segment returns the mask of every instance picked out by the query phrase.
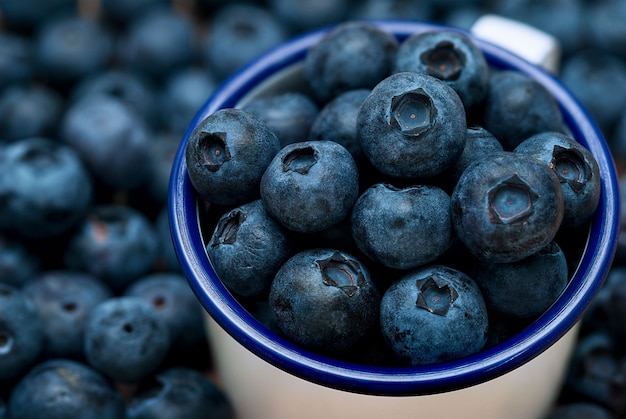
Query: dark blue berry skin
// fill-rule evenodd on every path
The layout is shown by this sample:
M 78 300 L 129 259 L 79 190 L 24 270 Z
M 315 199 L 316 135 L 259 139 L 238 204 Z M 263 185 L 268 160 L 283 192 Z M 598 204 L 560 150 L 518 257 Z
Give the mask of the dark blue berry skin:
M 7 87 L 0 95 L 0 139 L 7 140 L 14 140 L 37 136 L 52 136 L 56 134 L 57 127 L 64 110 L 63 98 L 54 90 L 44 85 L 24 85 L 16 84 Z
M 22 290 L 0 282 L 0 380 L 6 380 L 16 378 L 34 364 L 41 353 L 44 341 L 43 326 L 35 307 Z
M 399 361 L 411 365 L 428 365 L 453 360 L 476 353 L 482 349 L 486 341 L 488 326 L 488 318 L 487 309 L 479 288 L 470 277 L 459 271 L 439 265 L 432 265 L 411 271 L 392 284 L 382 296 L 380 311 L 380 325 L 384 339 Z
M 538 160 L 523 154 L 504 151 L 490 155 L 473 163 L 467 168 L 451 194 L 453 224 L 459 238 L 473 255 L 481 260 L 501 263 L 518 261 L 540 250 L 553 240 L 563 221 L 564 207 L 560 183 L 554 171 Z
M 223 79 L 250 62 L 254 58 L 263 52 L 275 46 L 287 38 L 288 32 L 283 23 L 267 9 L 259 5 L 242 3 L 233 4 L 224 2 L 212 16 L 210 20 L 210 27 L 202 46 L 202 62 L 215 73 L 219 79 Z
M 29 32 L 35 30 L 47 21 L 51 15 L 70 12 L 74 11 L 77 6 L 77 0 L 28 0 L 24 1 L 0 0 L 0 9 L 3 15 L 3 22 L 12 30 Z
M 309 140 L 325 140 L 334 141 L 342 145 L 350 152 L 358 166 L 361 167 L 366 160 L 358 140 L 356 124 L 359 111 L 361 105 L 370 92 L 370 89 L 353 89 L 340 94 L 323 106 L 315 118 L 310 128 Z
M 483 127 L 475 125 L 467 126 L 465 146 L 461 154 L 451 167 L 443 173 L 446 184 L 454 187 L 467 167 L 474 161 L 493 153 L 503 152 L 503 148 L 499 140 Z
M 568 284 L 568 267 L 565 255 L 556 242 L 552 242 L 534 254 L 517 262 L 503 263 L 477 262 L 472 271 L 471 276 L 481 289 L 487 306 L 496 311 L 515 318 L 526 319 L 535 318 L 547 310 L 556 300 Z
M 201 197 L 207 201 L 216 205 L 231 206 L 240 205 L 258 198 L 261 179 L 268 165 L 280 149 L 279 141 L 276 136 L 259 118 L 248 112 L 238 109 L 227 108 L 219 110 L 205 118 L 192 132 L 186 146 L 186 161 L 188 173 L 193 186 Z
M 400 19 L 426 21 L 431 21 L 433 18 L 433 6 L 432 2 L 426 2 L 419 0 L 365 0 L 353 5 L 350 11 L 350 19 Z
M 565 229 L 575 229 L 588 222 L 598 206 L 601 191 L 600 174 L 597 163 L 591 152 L 566 134 L 551 132 L 544 132 L 530 137 L 518 145 L 514 151 L 518 153 L 525 153 L 537 159 L 550 166 L 559 179 L 564 203 L 564 218 L 562 224 Z
M 347 217 L 358 196 L 359 188 L 359 178 L 357 166 L 349 152 L 341 145 L 332 141 L 306 141 L 288 145 L 282 148 L 269 165 L 262 178 L 260 188 L 261 198 L 269 214 L 290 230 L 302 233 L 319 232 L 338 223 Z
M 194 57 L 193 33 L 194 29 L 191 20 L 169 7 L 153 7 L 132 21 L 123 37 L 118 44 L 119 48 L 118 53 L 122 66 L 145 76 L 161 79 L 174 71 L 191 63 Z
M 552 410 L 545 419 L 616 419 L 616 417 L 607 409 L 599 404 L 587 401 L 576 401 L 565 404 L 559 405 Z
M 0 399 L 0 419 L 7 419 L 6 405 L 5 401 L 1 398 Z
M 376 326 L 380 296 L 377 288 L 372 281 L 366 268 L 359 261 L 349 254 L 330 249 L 309 249 L 298 253 L 291 258 L 281 267 L 272 284 L 269 296 L 269 303 L 277 325 L 288 338 L 306 348 L 316 351 L 331 353 L 347 351 Z
M 360 143 L 364 153 L 375 168 L 382 173 L 394 177 L 423 178 L 438 175 L 451 166 L 463 151 L 467 126 L 463 104 L 457 93 L 449 86 L 442 81 L 429 75 L 410 72 L 402 72 L 391 75 L 377 84 L 362 104 L 357 120 L 357 130 Z
M 173 349 L 180 350 L 188 349 L 198 344 L 205 339 L 203 317 L 203 311 L 198 301 L 186 280 L 180 273 L 156 272 L 141 277 L 129 286 L 124 292 L 124 296 L 138 297 L 150 304 L 158 315 L 164 320 L 169 329 Z
M 104 376 L 89 366 L 76 361 L 64 359 L 54 359 L 42 362 L 30 370 L 16 385 L 10 397 L 8 404 L 8 413 L 11 418 L 50 419 L 76 418 L 87 419 L 125 419 L 125 408 L 121 395 Z
M 137 18 L 150 11 L 153 7 L 167 6 L 170 2 L 167 0 L 102 0 L 100 3 L 104 17 L 110 22 L 120 24 L 127 27 L 130 24 Z
M 626 348 L 626 327 L 623 320 L 626 309 L 626 277 L 624 267 L 618 268 L 613 267 L 607 280 L 607 285 L 603 286 L 603 291 L 606 290 L 606 297 L 602 306 L 606 321 L 605 325 L 610 333 L 616 346 L 622 351 Z
M 246 297 L 265 297 L 273 279 L 281 265 L 295 253 L 295 240 L 282 225 L 272 218 L 260 199 L 236 208 L 226 213 L 220 218 L 206 247 L 207 253 L 211 260 L 213 266 L 221 281 L 235 294 Z
M 182 367 L 175 367 L 156 374 L 151 382 L 144 386 L 140 386 L 139 390 L 128 403 L 126 419 L 169 419 L 174 418 L 197 419 L 232 419 L 235 415 L 226 394 L 208 379 L 196 370 Z
M 275 133 L 279 140 L 281 147 L 291 143 L 304 141 L 310 138 L 309 133 L 312 125 L 319 111 L 316 103 L 307 95 L 303 93 L 293 91 L 269 96 L 257 97 L 252 99 L 243 106 L 243 109 L 257 116 Z
M 3 31 L 0 35 L 0 56 L 7 57 L 0 62 L 0 88 L 4 89 L 8 86 L 21 83 L 26 82 L 32 78 L 35 72 L 34 47 L 34 43 L 32 38 L 8 31 Z
M 464 33 L 448 30 L 430 31 L 413 35 L 400 44 L 394 60 L 393 72 L 399 72 L 410 71 L 430 75 L 443 81 L 456 91 L 464 104 L 466 111 L 470 113 L 481 105 L 487 91 L 489 76 L 489 67 L 482 52 Z
M 436 186 L 414 186 L 399 188 L 383 183 L 370 187 L 360 195 L 351 213 L 351 223 L 352 235 L 359 249 L 373 260 L 391 268 L 404 269 L 414 268 L 431 262 L 446 252 L 451 245 L 453 233 L 450 198 L 446 192 Z
M 148 173 L 145 188 L 149 195 L 156 203 L 165 204 L 168 198 L 169 183 L 173 162 L 180 143 L 181 136 L 173 133 L 165 132 L 161 132 L 153 137 L 149 147 L 148 162 L 147 161 Z
M 565 384 L 565 388 L 579 400 L 587 400 L 598 404 L 610 410 L 619 417 L 626 413 L 626 402 L 623 397 L 626 387 L 623 378 L 626 373 L 626 359 L 622 351 L 616 347 L 611 335 L 603 330 L 597 330 L 581 337 L 576 346 L 569 364 Z
M 626 99 L 621 95 L 615 95 L 614 92 L 626 90 L 626 65 L 620 56 L 612 51 L 584 49 L 566 57 L 561 67 L 561 80 L 565 84 L 589 111 L 591 115 L 604 132 L 609 132 L 618 119 L 626 104 Z
M 149 272 L 154 266 L 158 250 L 157 236 L 154 227 L 146 215 L 131 207 L 113 204 L 103 204 L 92 208 L 69 239 L 64 255 L 65 263 L 69 269 L 82 270 L 100 278 L 116 292 L 124 289 L 132 282 Z
M 155 110 L 157 99 L 156 89 L 153 83 L 137 74 L 133 72 L 114 67 L 99 72 L 90 76 L 82 78 L 72 89 L 70 93 L 70 105 L 92 94 L 102 94 L 111 96 L 123 102 L 128 105 L 143 119 L 149 123 L 153 123 L 157 116 Z
M 152 306 L 140 297 L 121 296 L 109 299 L 99 304 L 92 309 L 85 325 L 84 344 L 84 351 L 87 362 L 102 373 L 114 380 L 124 382 L 139 382 L 155 372 L 165 358 L 171 346 L 171 339 L 168 325 L 162 316 L 157 313 Z
M 147 174 L 147 158 L 151 138 L 148 128 L 141 116 L 122 100 L 108 95 L 95 94 L 87 96 L 71 105 L 63 116 L 60 133 L 61 140 L 75 149 L 95 177 L 109 187 L 122 190 L 129 190 L 137 188 L 145 182 Z
M 283 22 L 292 33 L 298 33 L 329 25 L 338 23 L 345 19 L 352 4 L 349 0 L 322 1 L 312 0 L 269 0 L 268 5 L 270 11 Z
M 9 237 L 4 237 L 0 236 L 0 282 L 2 282 L 16 287 L 21 288 L 34 279 L 36 275 L 40 272 L 41 266 L 40 260 L 37 253 L 28 247 L 20 240 Z
M 215 77 L 208 69 L 201 67 L 190 67 L 171 73 L 164 82 L 160 99 L 160 116 L 166 130 L 180 137 L 184 134 L 197 112 L 213 92 L 218 84 Z
M 43 355 L 47 358 L 59 357 L 63 358 L 82 359 L 83 355 L 83 335 L 86 319 L 92 309 L 98 304 L 112 297 L 113 293 L 102 281 L 91 275 L 76 271 L 58 270 L 60 271 L 45 271 L 24 287 L 24 292 L 33 302 L 42 321 L 45 340 L 43 351 Z
M 163 270 L 170 272 L 180 272 L 181 268 L 173 246 L 169 222 L 167 207 L 165 205 L 159 212 L 155 221 L 155 228 L 159 244 L 158 249 L 158 259 Z
M 43 239 L 52 238 L 68 231 L 79 223 L 87 212 L 92 200 L 93 189 L 91 176 L 78 156 L 70 146 L 45 138 L 30 138 L 17 141 L 4 146 L 0 151 L 0 195 L 2 203 L 0 207 L 0 229 L 26 239 Z
M 608 1 L 606 2 L 593 2 L 589 4 L 588 11 L 585 15 L 588 31 L 586 33 L 588 37 L 587 41 L 593 49 L 609 51 L 612 51 L 622 56 L 626 53 L 626 33 L 624 23 L 626 16 L 626 3 L 618 1 Z M 600 66 L 598 71 L 602 71 Z
M 366 22 L 351 21 L 342 23 L 332 29 L 315 45 L 307 53 L 304 64 L 304 72 L 306 81 L 312 92 L 319 101 L 323 103 L 348 90 L 363 88 L 371 89 L 381 80 L 390 74 L 393 57 L 398 47 L 398 42 L 392 35 Z
M 97 21 L 74 15 L 69 15 L 48 21 L 39 28 L 36 40 L 36 55 L 38 71 L 46 75 L 53 82 L 64 84 L 72 84 L 82 77 L 95 73 L 105 68 L 113 57 L 114 40 L 113 33 L 106 27 Z
M 555 100 L 543 86 L 533 79 L 523 74 L 511 71 L 497 71 L 491 73 L 487 93 L 485 97 L 482 115 L 482 125 L 500 141 L 506 151 L 511 151 L 524 140 L 532 135 L 546 131 L 563 132 L 562 114 Z

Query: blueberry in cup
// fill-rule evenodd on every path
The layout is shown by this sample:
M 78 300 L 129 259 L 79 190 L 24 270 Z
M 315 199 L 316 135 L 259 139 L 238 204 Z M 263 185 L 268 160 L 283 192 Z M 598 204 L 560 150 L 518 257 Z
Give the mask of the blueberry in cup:
M 357 133 L 361 147 L 366 157 L 379 172 L 392 177 L 419 178 L 431 177 L 441 173 L 452 165 L 460 155 L 465 144 L 466 116 L 462 101 L 457 93 L 442 81 L 429 75 L 410 72 L 401 72 L 392 75 L 379 82 L 362 104 L 357 119 Z

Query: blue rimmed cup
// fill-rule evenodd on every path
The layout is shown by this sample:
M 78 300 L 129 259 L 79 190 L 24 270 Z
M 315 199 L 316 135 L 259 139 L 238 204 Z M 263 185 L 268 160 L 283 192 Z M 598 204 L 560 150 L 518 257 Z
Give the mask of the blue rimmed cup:
M 307 50 L 321 39 L 328 27 L 293 39 L 266 53 L 222 84 L 197 114 L 181 144 L 173 166 L 170 188 L 169 214 L 174 245 L 184 274 L 206 311 L 211 346 L 222 383 L 232 400 L 239 419 L 252 418 L 270 418 L 425 417 L 538 418 L 545 414 L 557 396 L 576 337 L 579 321 L 604 282 L 613 259 L 619 226 L 619 198 L 617 177 L 609 149 L 598 128 L 579 103 L 553 74 L 496 45 L 468 34 L 482 50 L 491 66 L 500 69 L 511 69 L 528 75 L 545 86 L 559 103 L 564 119 L 573 137 L 590 150 L 597 160 L 601 175 L 602 191 L 599 206 L 593 218 L 579 262 L 565 291 L 545 313 L 513 337 L 472 356 L 438 365 L 414 367 L 378 367 L 352 364 L 312 353 L 293 344 L 269 330 L 245 309 L 220 281 L 207 256 L 200 219 L 199 203 L 187 173 L 184 150 L 190 133 L 205 117 L 221 108 L 238 107 L 254 96 L 296 89 L 303 84 L 303 63 Z M 438 25 L 420 22 L 383 21 L 374 23 L 396 36 L 400 42 L 415 33 L 443 28 Z

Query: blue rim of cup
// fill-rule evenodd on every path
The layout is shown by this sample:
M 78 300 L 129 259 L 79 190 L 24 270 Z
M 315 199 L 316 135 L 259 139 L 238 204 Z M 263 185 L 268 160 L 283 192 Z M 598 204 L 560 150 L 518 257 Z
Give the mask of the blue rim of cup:
M 319 41 L 331 26 L 294 38 L 265 53 L 225 81 L 213 94 L 199 111 L 183 138 L 174 161 L 171 176 L 168 208 L 172 238 L 182 271 L 203 307 L 217 323 L 238 342 L 265 361 L 297 377 L 329 387 L 357 393 L 390 396 L 425 395 L 460 389 L 490 380 L 520 367 L 553 345 L 578 322 L 597 294 L 609 272 L 616 249 L 619 230 L 619 191 L 617 175 L 608 145 L 598 127 L 583 107 L 554 75 L 495 45 L 476 38 L 464 31 L 482 50 L 490 64 L 496 68 L 515 70 L 528 75 L 543 84 L 557 100 L 573 137 L 589 149 L 596 158 L 601 173 L 602 193 L 583 254 L 566 290 L 546 312 L 512 338 L 469 357 L 436 365 L 412 367 L 379 367 L 353 364 L 312 353 L 293 344 L 268 329 L 246 311 L 221 282 L 212 267 L 205 250 L 198 217 L 198 203 L 195 192 L 187 175 L 184 150 L 190 133 L 205 117 L 221 108 L 233 107 L 258 84 L 276 73 L 304 59 L 307 49 Z M 393 34 L 401 41 L 415 33 L 450 27 L 425 22 L 403 21 L 371 21 L 376 25 Z

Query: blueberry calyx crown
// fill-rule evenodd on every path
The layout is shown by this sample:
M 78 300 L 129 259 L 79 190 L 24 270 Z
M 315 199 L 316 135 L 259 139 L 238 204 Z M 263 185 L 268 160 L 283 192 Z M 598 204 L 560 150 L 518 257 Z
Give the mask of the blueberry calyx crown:
M 200 148 L 205 166 L 210 172 L 216 172 L 221 166 L 225 162 L 231 159 L 231 156 L 225 141 L 226 136 L 226 132 L 217 132 L 213 133 L 208 133 L 200 138 Z
M 455 45 L 447 40 L 436 45 L 435 48 L 428 50 L 421 54 L 420 59 L 423 64 L 427 66 L 428 74 L 441 80 L 448 81 L 453 81 L 458 79 L 464 67 L 465 61 L 465 55 L 454 46 Z
M 428 311 L 436 315 L 445 316 L 454 302 L 458 297 L 458 292 L 443 280 L 438 274 L 434 273 L 423 278 L 416 280 L 416 285 L 418 290 L 418 294 L 416 302 L 417 307 Z
M 223 244 L 234 244 L 237 239 L 237 233 L 241 224 L 246 220 L 246 215 L 241 211 L 236 210 L 231 212 L 228 216 L 221 218 L 216 227 L 217 232 L 210 246 L 214 247 Z
M 576 192 L 581 191 L 590 179 L 592 174 L 592 170 L 586 162 L 581 153 L 574 149 L 570 149 L 555 145 L 553 151 L 553 155 L 550 166 L 555 172 L 561 183 L 567 183 Z
M 414 90 L 406 92 L 392 98 L 391 107 L 391 115 L 390 124 L 396 128 L 401 130 L 404 135 L 418 137 L 431 129 L 436 118 L 437 110 L 433 103 L 432 99 L 423 89 L 419 88 Z
M 315 165 L 318 160 L 317 151 L 312 147 L 307 146 L 297 148 L 285 155 L 282 161 L 282 168 L 283 172 L 292 171 L 305 175 L 307 174 L 313 165 Z
M 534 214 L 534 204 L 539 197 L 525 181 L 515 174 L 499 183 L 488 191 L 489 216 L 492 223 L 505 224 L 510 224 L 523 223 Z
M 342 290 L 348 297 L 352 297 L 358 290 L 362 286 L 366 284 L 365 278 L 360 265 L 358 261 L 347 257 L 335 251 L 331 256 L 325 259 L 317 260 L 316 262 L 320 268 L 324 284 L 328 286 L 335 286 Z

